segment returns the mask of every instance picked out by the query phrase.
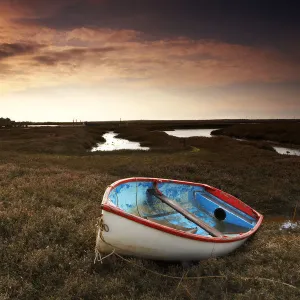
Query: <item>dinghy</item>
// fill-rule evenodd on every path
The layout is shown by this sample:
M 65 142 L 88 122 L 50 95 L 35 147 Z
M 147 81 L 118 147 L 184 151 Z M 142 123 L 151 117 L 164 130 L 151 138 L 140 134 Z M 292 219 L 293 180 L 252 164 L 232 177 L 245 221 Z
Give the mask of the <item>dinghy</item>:
M 263 220 L 263 216 L 235 197 L 218 189 L 205 184 L 166 179 L 137 177 L 124 179 L 115 182 L 106 189 L 101 205 L 102 211 L 97 232 L 96 251 L 103 253 L 115 252 L 121 254 L 160 260 L 184 261 L 199 260 L 228 254 L 241 245 L 258 230 Z

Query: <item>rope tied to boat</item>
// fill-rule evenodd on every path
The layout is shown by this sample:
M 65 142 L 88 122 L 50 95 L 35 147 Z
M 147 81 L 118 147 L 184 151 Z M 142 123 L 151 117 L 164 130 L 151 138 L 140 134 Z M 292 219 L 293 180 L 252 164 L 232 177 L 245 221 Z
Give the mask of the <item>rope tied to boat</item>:
M 109 228 L 107 224 L 105 224 L 103 218 L 103 214 L 101 214 L 99 218 L 98 217 L 96 225 L 97 231 L 97 233 L 102 241 L 106 244 L 108 244 L 104 239 L 103 235 L 103 231 L 105 232 L 109 232 Z M 94 264 L 98 261 L 100 261 L 101 264 L 103 264 L 103 260 L 115 253 L 115 249 L 113 246 L 113 251 L 102 258 L 101 252 L 97 249 L 97 245 L 95 248 L 95 253 Z M 111 244 L 110 246 L 112 246 Z
M 139 268 L 153 274 L 157 276 L 164 277 L 172 279 L 180 279 L 179 286 L 183 280 L 196 280 L 203 279 L 216 278 L 226 280 L 230 279 L 230 276 L 223 274 L 224 275 L 200 276 L 187 277 L 187 272 L 184 276 L 178 277 L 180 276 L 172 276 L 151 270 L 143 266 L 138 265 L 131 260 L 125 258 L 116 252 L 116 247 L 106 241 L 103 236 L 103 231 L 109 232 L 109 228 L 107 224 L 104 223 L 103 218 L 103 214 L 101 214 L 97 221 L 96 225 L 98 230 L 98 234 L 101 240 L 107 245 L 113 248 L 112 252 L 103 257 L 102 256 L 100 251 L 95 246 L 95 254 L 94 265 L 98 260 L 103 265 L 103 260 L 114 254 L 114 255 L 118 257 L 122 260 Z M 250 278 L 250 277 L 235 276 L 234 275 L 231 277 L 240 279 L 246 281 L 252 281 L 250 280 L 259 281 L 263 281 L 270 282 L 274 284 L 280 284 L 290 288 L 295 289 L 300 292 L 299 288 L 293 285 L 277 280 L 266 278 L 258 277 L 254 277 Z
M 94 264 L 98 261 L 100 261 L 101 264 L 103 264 L 103 260 L 114 254 L 115 250 L 114 248 L 113 251 L 107 255 L 103 257 L 102 258 L 101 251 L 100 253 L 96 247 L 95 249 L 95 253 Z
M 105 224 L 103 219 L 103 215 L 102 212 L 100 216 L 97 220 L 97 223 L 96 225 L 100 230 L 102 234 L 103 231 L 108 232 L 109 232 L 109 228 L 107 224 Z

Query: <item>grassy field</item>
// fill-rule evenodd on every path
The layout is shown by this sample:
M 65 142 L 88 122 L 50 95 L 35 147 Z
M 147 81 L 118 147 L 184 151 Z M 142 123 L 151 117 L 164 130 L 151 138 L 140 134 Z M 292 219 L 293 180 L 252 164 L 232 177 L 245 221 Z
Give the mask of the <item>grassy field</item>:
M 103 132 L 111 128 L 100 127 L 12 129 L 8 132 L 0 130 L 0 299 L 200 299 L 300 299 L 300 229 L 279 230 L 282 221 L 294 217 L 300 219 L 300 157 L 283 156 L 259 146 L 255 143 L 244 144 L 226 137 L 177 139 L 164 134 L 156 136 L 147 130 L 127 127 L 117 129 L 124 136 L 131 136 L 131 140 L 140 140 L 143 144 L 152 146 L 155 150 L 147 152 L 122 151 L 107 153 L 90 153 L 85 150 L 99 142 Z M 99 214 L 102 195 L 107 186 L 117 179 L 132 176 L 149 176 L 203 182 L 235 195 L 266 216 L 262 227 L 254 237 L 232 254 L 222 258 L 212 258 L 184 268 L 179 264 L 162 263 L 132 258 L 128 262 L 116 257 L 110 257 L 102 264 L 94 264 L 95 226 Z M 187 272 L 187 277 L 222 276 L 217 278 L 180 279 Z M 179 278 L 162 277 L 144 269 Z

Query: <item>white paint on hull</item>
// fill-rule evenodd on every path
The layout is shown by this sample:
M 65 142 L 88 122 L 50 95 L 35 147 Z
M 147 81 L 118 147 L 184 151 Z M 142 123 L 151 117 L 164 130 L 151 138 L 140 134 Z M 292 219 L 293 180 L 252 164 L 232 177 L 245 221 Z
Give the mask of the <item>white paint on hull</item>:
M 212 237 L 210 242 L 195 240 L 178 236 L 155 229 L 103 210 L 103 221 L 109 228 L 108 232 L 102 231 L 103 237 L 106 243 L 102 242 L 98 231 L 96 246 L 98 250 L 103 253 L 110 253 L 114 248 L 116 252 L 120 254 L 137 256 L 151 259 L 164 260 L 181 260 L 185 261 L 206 259 L 212 257 L 225 255 L 233 251 L 245 242 L 247 238 L 236 241 L 224 243 L 215 243 Z

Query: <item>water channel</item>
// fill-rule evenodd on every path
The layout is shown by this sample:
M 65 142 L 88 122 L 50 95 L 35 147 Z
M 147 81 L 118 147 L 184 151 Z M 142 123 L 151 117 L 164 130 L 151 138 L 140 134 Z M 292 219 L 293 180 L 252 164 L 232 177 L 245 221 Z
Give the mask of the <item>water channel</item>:
M 118 134 L 114 132 L 110 132 L 106 133 L 102 136 L 104 137 L 106 141 L 104 143 L 100 143 L 95 147 L 91 149 L 92 152 L 99 151 L 104 151 L 123 150 L 149 150 L 149 147 L 142 147 L 139 142 L 135 142 L 129 141 L 125 139 L 117 138 L 116 137 Z
M 139 142 L 133 142 L 125 139 L 117 138 L 116 139 L 117 133 L 111 131 L 104 134 L 103 137 L 106 141 L 103 143 L 98 143 L 97 146 L 91 149 L 92 152 L 97 151 L 103 151 L 126 150 L 149 150 L 149 147 L 142 147 Z M 212 137 L 211 132 L 217 128 L 212 129 L 178 129 L 170 131 L 164 131 L 169 135 L 181 138 L 196 137 Z M 296 149 L 279 146 L 272 146 L 277 153 L 284 155 L 293 155 L 300 156 L 300 149 Z M 247 140 L 241 139 L 236 139 L 241 141 L 245 141 Z
M 167 131 L 163 131 L 170 135 L 178 137 L 186 137 L 184 138 L 196 136 L 203 137 L 214 137 L 211 133 L 212 131 L 217 129 L 175 129 L 177 130 Z M 296 149 L 279 146 L 272 146 L 277 153 L 284 155 L 293 155 L 300 156 L 300 149 Z M 245 139 L 238 139 L 236 140 L 243 141 L 248 141 Z

